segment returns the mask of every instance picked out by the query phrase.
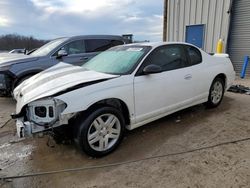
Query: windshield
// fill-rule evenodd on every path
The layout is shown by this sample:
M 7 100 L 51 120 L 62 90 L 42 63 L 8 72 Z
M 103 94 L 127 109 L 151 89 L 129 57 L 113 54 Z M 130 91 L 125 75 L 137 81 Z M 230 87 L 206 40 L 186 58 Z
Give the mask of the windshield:
M 118 75 L 130 74 L 135 68 L 140 61 L 146 54 L 151 48 L 152 47 L 146 46 L 134 46 L 128 45 L 130 46 L 122 46 L 114 47 L 106 51 L 101 53 L 93 58 L 85 64 L 82 66 L 85 68 L 99 72 Z
M 29 55 L 36 56 L 45 56 L 49 54 L 50 52 L 56 48 L 65 41 L 68 39 L 66 38 L 60 38 L 62 39 L 57 39 L 50 42 L 44 45 L 36 50 L 31 54 Z

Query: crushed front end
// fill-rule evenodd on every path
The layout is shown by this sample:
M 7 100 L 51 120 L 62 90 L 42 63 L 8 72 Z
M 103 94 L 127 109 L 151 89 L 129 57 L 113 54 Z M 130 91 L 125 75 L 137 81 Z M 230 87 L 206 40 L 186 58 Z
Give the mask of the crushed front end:
M 62 101 L 57 99 L 51 98 L 47 98 L 45 99 L 41 99 L 30 103 L 23 107 L 23 108 L 20 114 L 16 114 L 12 115 L 12 118 L 17 120 L 16 121 L 17 134 L 20 138 L 30 136 L 36 133 L 46 132 L 62 125 L 68 124 L 68 120 L 74 115 L 72 114 L 62 115 L 62 113 L 66 107 L 66 104 Z

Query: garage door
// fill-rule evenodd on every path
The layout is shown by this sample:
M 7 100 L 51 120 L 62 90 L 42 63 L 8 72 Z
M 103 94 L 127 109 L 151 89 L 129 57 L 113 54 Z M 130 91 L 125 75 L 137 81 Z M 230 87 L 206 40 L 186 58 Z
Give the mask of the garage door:
M 241 71 L 244 58 L 245 54 L 250 56 L 250 1 L 248 0 L 234 0 L 233 3 L 232 10 L 230 31 L 229 35 L 228 52 L 232 61 L 237 74 L 239 75 Z M 246 73 L 249 78 L 250 75 L 250 65 L 248 65 L 247 71 Z

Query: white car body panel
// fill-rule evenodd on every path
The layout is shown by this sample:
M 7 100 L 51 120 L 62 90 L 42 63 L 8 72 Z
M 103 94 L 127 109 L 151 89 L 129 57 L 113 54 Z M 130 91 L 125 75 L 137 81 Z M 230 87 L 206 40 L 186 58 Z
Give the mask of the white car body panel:
M 130 113 L 130 117 L 134 117 L 133 92 L 133 76 L 129 75 L 124 75 L 126 76 L 121 76 L 117 78 L 108 80 L 107 81 L 92 85 L 88 86 L 88 89 L 84 88 L 86 87 L 76 90 L 69 92 L 71 93 L 66 93 L 62 95 L 56 97 L 54 98 L 59 99 L 65 102 L 69 108 L 65 109 L 62 114 L 74 113 L 75 112 L 83 111 L 87 109 L 93 104 L 99 101 L 106 99 L 114 98 L 122 100 L 128 107 Z M 72 98 L 79 99 L 77 100 L 72 100 Z M 130 119 L 133 121 L 133 118 Z
M 31 102 L 45 97 L 50 96 L 70 87 L 83 83 L 85 83 L 102 79 L 108 79 L 118 77 L 117 75 L 113 75 L 107 74 L 91 71 L 87 71 L 80 67 L 71 65 L 66 63 L 60 63 L 42 72 L 37 74 L 29 79 L 25 81 L 17 87 L 14 91 L 14 96 L 17 101 L 16 109 L 16 113 L 20 112 L 23 106 Z M 46 86 L 43 84 L 46 83 Z
M 14 94 L 17 101 L 16 113 L 20 113 L 23 107 L 29 103 L 45 97 L 49 97 L 58 92 L 78 84 L 101 79 L 110 79 L 105 81 L 70 91 L 53 97 L 66 103 L 68 107 L 61 113 L 64 115 L 75 113 L 86 110 L 92 105 L 99 101 L 106 99 L 115 98 L 124 102 L 127 106 L 129 111 L 130 123 L 126 128 L 133 129 L 177 111 L 191 106 L 208 101 L 209 90 L 212 82 L 218 74 L 224 74 L 226 77 L 226 90 L 230 87 L 234 81 L 235 75 L 230 59 L 224 54 L 216 55 L 212 56 L 206 53 L 201 50 L 203 60 L 202 63 L 184 68 L 149 75 L 135 76 L 138 69 L 143 62 L 142 60 L 132 74 L 118 76 L 90 71 L 81 72 L 63 77 L 57 80 L 47 82 L 46 87 L 38 86 L 33 90 L 26 92 L 27 88 L 40 77 L 46 77 L 49 73 L 45 71 L 27 80 L 16 89 Z M 148 54 L 161 45 L 176 44 L 187 44 L 185 43 L 145 43 L 137 45 L 145 45 L 152 46 L 151 50 Z M 52 68 L 57 69 L 66 64 L 62 64 Z M 20 98 L 20 93 L 24 94 Z M 55 74 L 54 70 L 51 74 Z M 66 84 L 58 84 L 58 82 Z M 77 66 L 78 69 L 83 69 Z
M 136 115 L 137 123 L 163 113 L 170 111 L 179 106 L 186 103 L 190 100 L 193 95 L 191 90 L 188 90 L 188 87 L 192 87 L 190 81 L 184 79 L 185 75 L 191 74 L 190 67 L 185 67 L 187 68 L 173 70 L 173 71 L 158 73 L 160 74 L 154 74 L 145 76 L 141 76 L 135 77 L 134 82 L 135 94 L 135 103 Z M 184 92 L 180 92 L 181 89 Z

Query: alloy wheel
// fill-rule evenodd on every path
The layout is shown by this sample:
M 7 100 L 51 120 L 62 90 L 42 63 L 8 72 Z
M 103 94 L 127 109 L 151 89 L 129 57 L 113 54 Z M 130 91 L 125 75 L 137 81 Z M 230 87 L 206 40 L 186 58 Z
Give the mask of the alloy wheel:
M 211 99 L 214 104 L 215 104 L 219 103 L 223 95 L 223 86 L 221 82 L 217 81 L 213 84 L 213 86 L 211 92 Z
M 113 146 L 115 145 L 119 138 L 121 133 L 121 124 L 119 120 L 115 115 L 111 114 L 103 114 L 94 119 L 88 130 L 87 139 L 90 147 L 95 150 L 98 151 L 105 151 L 109 149 Z

